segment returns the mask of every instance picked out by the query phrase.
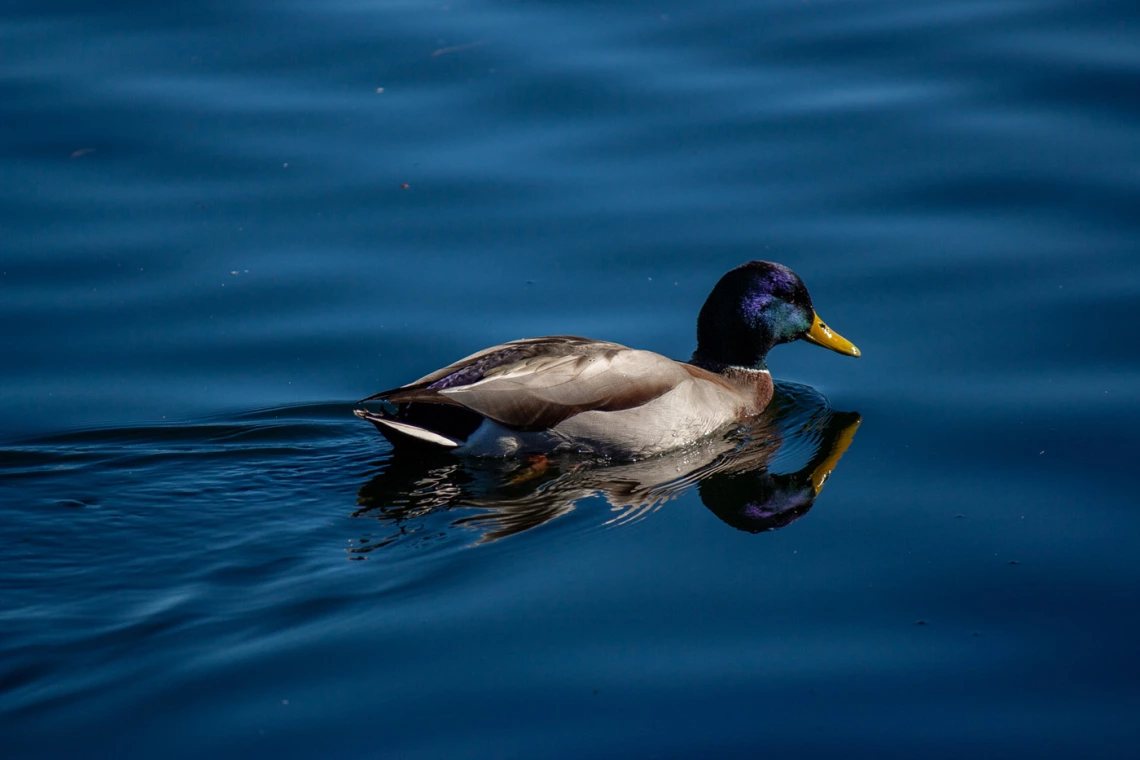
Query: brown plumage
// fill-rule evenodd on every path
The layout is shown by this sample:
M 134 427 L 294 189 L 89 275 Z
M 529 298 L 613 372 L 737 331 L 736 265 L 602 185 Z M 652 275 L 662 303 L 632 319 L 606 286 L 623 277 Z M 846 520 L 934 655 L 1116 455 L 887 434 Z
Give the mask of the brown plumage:
M 472 355 L 405 386 L 376 394 L 364 401 L 384 401 L 396 407 L 379 413 L 360 411 L 358 415 L 372 422 L 386 435 L 402 443 L 408 438 L 455 448 L 464 453 L 501 455 L 572 449 L 611 455 L 646 455 L 676 447 L 679 433 L 687 442 L 762 411 L 772 396 L 772 382 L 767 372 L 744 370 L 719 374 L 651 352 L 575 336 L 552 336 L 510 342 Z M 412 426 L 432 433 L 418 438 Z
M 640 406 L 673 389 L 685 376 L 677 363 L 649 352 L 635 351 L 620 345 L 573 336 L 551 336 L 515 341 L 476 353 L 406 386 L 377 394 L 364 401 L 385 400 L 395 404 L 425 403 L 461 406 L 518 431 L 531 432 L 553 427 L 569 417 L 585 411 L 618 411 Z M 660 366 L 646 366 L 655 360 L 664 360 Z M 463 383 L 447 384 L 450 378 L 459 378 Z

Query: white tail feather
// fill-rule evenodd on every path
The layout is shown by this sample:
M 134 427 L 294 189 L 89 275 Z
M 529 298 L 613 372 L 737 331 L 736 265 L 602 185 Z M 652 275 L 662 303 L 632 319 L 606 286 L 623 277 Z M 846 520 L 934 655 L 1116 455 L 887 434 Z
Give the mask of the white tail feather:
M 449 448 L 456 448 L 461 443 L 429 430 L 406 423 L 393 420 L 361 410 L 356 410 L 356 416 L 385 426 L 404 434 L 422 441 Z

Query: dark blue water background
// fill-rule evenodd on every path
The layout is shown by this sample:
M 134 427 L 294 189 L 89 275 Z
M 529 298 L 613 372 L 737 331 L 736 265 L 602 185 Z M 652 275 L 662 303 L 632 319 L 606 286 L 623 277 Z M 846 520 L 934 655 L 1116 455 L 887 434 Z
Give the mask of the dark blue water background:
M 1129 756 L 1140 737 L 1140 575 L 1135 467 L 1140 406 L 1140 7 L 1133 2 L 967 1 L 462 2 L 7 2 L 0 12 L 0 732 L 4 757 L 387 757 Z M 708 505 L 714 483 L 677 482 L 664 501 L 631 514 L 574 471 L 546 491 L 507 471 L 437 462 L 418 474 L 351 412 L 352 402 L 500 340 L 551 333 L 585 334 L 687 358 L 701 301 L 723 271 L 753 257 L 782 261 L 802 274 L 823 317 L 865 352 L 858 362 L 799 343 L 772 353 L 775 375 L 812 386 L 863 423 L 812 509 L 778 531 L 739 531 Z M 545 515 L 495 539 L 495 504 L 557 492 Z M 776 453 L 770 469 L 793 472 L 812 456 L 812 442 Z

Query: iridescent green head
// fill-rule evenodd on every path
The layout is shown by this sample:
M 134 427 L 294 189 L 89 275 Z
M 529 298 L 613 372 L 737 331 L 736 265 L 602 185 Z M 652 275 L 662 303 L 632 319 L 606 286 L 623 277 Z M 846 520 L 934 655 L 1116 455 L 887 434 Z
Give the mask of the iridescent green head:
M 777 344 L 803 339 L 849 356 L 857 357 L 861 354 L 854 345 L 829 329 L 816 314 L 806 287 L 798 276 L 787 267 L 771 262 L 753 261 L 731 270 L 721 278 L 702 307 L 698 320 L 697 349 L 693 356 L 693 364 L 716 370 L 731 366 L 765 370 L 767 354 Z

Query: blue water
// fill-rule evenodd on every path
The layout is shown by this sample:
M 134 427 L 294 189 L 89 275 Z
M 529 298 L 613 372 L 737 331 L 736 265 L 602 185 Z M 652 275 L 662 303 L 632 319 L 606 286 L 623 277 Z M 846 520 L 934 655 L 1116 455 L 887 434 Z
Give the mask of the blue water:
M 1134 465 L 1140 408 L 1140 6 L 1126 2 L 981 1 L 423 2 L 7 2 L 0 11 L 0 738 L 4 757 L 358 756 L 396 758 L 1131 756 L 1140 737 L 1140 575 Z M 353 402 L 502 340 L 553 333 L 581 334 L 688 358 L 699 305 L 723 271 L 757 257 L 784 262 L 804 277 L 820 315 L 864 351 L 855 361 L 800 343 L 773 351 L 784 415 L 725 449 L 688 451 L 651 473 L 561 462 L 542 472 L 523 465 L 406 460 L 352 413 Z M 817 498 L 803 489 L 828 454 L 831 475 Z

